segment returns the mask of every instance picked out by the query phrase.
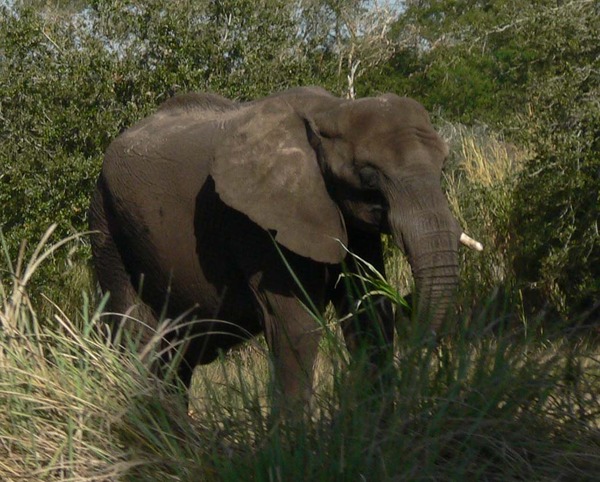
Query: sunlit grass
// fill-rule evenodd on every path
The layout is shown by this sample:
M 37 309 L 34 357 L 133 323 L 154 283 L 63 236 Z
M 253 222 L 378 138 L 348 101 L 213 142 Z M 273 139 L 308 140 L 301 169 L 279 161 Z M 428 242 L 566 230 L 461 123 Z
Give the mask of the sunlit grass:
M 584 343 L 575 344 L 559 339 L 533 339 L 518 330 L 492 337 L 485 324 L 464 326 L 439 345 L 415 329 L 399 340 L 394 363 L 396 370 L 389 388 L 396 410 L 382 413 L 377 394 L 365 392 L 364 378 L 349 371 L 345 360 L 336 360 L 335 350 L 343 350 L 339 338 L 330 337 L 316 365 L 317 379 L 311 417 L 291 423 L 271 415 L 269 357 L 259 341 L 197 371 L 189 412 L 177 390 L 156 378 L 134 354 L 117 352 L 100 334 L 101 308 L 93 311 L 83 300 L 80 319 L 72 320 L 55 305 L 52 319 L 39 319 L 28 299 L 26 283 L 2 288 L 2 363 L 0 379 L 0 479 L 10 481 L 25 478 L 46 480 L 343 480 L 434 479 L 542 480 L 550 478 L 592 480 L 600 467 L 600 410 L 596 397 L 600 383 L 599 353 Z
M 27 294 L 27 286 L 39 265 L 64 243 L 59 243 L 47 248 L 45 244 L 52 231 L 52 227 L 27 261 L 23 249 L 15 265 L 5 258 L 2 266 L 13 274 L 12 286 L 0 286 L 0 427 L 0 480 L 16 480 L 29 477 L 34 480 L 72 479 L 83 473 L 101 473 L 108 477 L 111 471 L 110 466 L 117 467 L 124 458 L 118 442 L 114 440 L 114 450 L 110 450 L 110 433 L 104 431 L 119 410 L 126 392 L 123 388 L 129 381 L 112 348 L 89 335 L 99 317 L 99 311 L 93 312 L 83 320 L 84 331 L 66 318 L 59 308 L 55 306 L 55 317 L 50 320 L 40 320 Z

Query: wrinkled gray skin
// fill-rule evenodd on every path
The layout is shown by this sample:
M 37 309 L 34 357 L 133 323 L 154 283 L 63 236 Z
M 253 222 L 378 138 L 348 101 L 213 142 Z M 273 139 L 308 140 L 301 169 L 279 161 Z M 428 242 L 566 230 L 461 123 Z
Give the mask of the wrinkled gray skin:
M 189 386 L 194 365 L 211 362 L 221 350 L 264 331 L 273 356 L 280 387 L 286 397 L 304 400 L 310 392 L 313 366 L 320 335 L 317 323 L 302 304 L 306 293 L 319 311 L 331 300 L 341 318 L 357 306 L 348 283 L 337 282 L 344 260 L 348 271 L 357 270 L 342 244 L 384 273 L 380 233 L 389 233 L 407 256 L 415 278 L 421 317 L 437 329 L 450 305 L 458 280 L 458 245 L 460 230 L 440 186 L 441 169 L 449 150 L 433 129 L 426 111 L 418 102 L 391 94 L 351 101 L 337 98 L 318 88 L 297 88 L 249 103 L 235 103 L 213 94 L 188 94 L 167 101 L 157 112 L 123 133 L 108 149 L 90 209 L 92 236 L 93 259 L 102 290 L 110 292 L 108 311 L 133 314 L 155 329 L 157 316 L 205 321 L 193 324 L 190 332 L 172 332 L 168 341 L 174 342 L 185 333 L 195 336 L 187 346 L 178 375 Z M 382 366 L 392 355 L 393 313 L 389 301 L 377 301 L 377 316 L 354 315 L 344 326 L 345 341 L 353 354 L 365 349 L 374 365 Z M 304 293 L 290 275 L 271 236 L 303 285 Z M 145 339 L 152 335 L 151 328 L 141 333 Z

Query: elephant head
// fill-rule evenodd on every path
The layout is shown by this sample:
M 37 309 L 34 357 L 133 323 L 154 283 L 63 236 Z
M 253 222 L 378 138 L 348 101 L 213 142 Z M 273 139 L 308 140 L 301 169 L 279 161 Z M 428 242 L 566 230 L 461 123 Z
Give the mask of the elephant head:
M 235 137 L 225 139 L 216 152 L 211 170 L 217 190 L 224 202 L 244 213 L 264 228 L 272 231 L 279 243 L 299 254 L 325 263 L 340 263 L 347 253 L 341 245 L 346 243 L 348 229 L 389 233 L 407 256 L 415 279 L 419 313 L 430 320 L 433 330 L 438 328 L 449 306 L 458 283 L 458 241 L 468 242 L 451 212 L 440 183 L 442 168 L 449 149 L 433 128 L 426 110 L 416 101 L 389 94 L 379 97 L 349 101 L 323 95 L 304 102 L 287 101 L 264 102 L 247 110 Z
M 449 305 L 458 282 L 458 246 L 462 231 L 451 212 L 440 183 L 443 163 L 448 155 L 447 145 L 434 130 L 426 111 L 417 101 L 392 95 L 364 99 L 344 104 L 315 116 L 313 126 L 320 149 L 321 166 L 329 179 L 328 185 L 335 186 L 332 193 L 348 222 L 364 229 L 373 229 L 392 234 L 394 241 L 407 256 L 414 276 L 420 315 L 429 319 L 434 330 L 438 328 Z

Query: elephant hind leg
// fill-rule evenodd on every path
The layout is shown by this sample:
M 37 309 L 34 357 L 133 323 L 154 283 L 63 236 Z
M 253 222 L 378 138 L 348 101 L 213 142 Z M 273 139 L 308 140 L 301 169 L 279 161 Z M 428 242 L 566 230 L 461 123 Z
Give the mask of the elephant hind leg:
M 113 338 L 120 328 L 135 340 L 140 339 L 140 347 L 145 346 L 151 339 L 158 325 L 156 318 L 151 308 L 140 300 L 125 266 L 117 241 L 119 236 L 117 223 L 111 209 L 110 195 L 101 175 L 93 196 L 89 212 L 89 224 L 92 231 L 91 238 L 92 255 L 97 278 L 103 293 L 109 293 L 109 298 L 105 309 L 110 318 L 109 325 L 112 330 Z

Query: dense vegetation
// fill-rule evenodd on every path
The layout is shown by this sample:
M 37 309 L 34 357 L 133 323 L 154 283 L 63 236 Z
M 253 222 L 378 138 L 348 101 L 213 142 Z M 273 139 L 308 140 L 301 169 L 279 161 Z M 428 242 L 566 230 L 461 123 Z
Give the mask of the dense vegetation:
M 600 323 L 600 41 L 600 12 L 594 0 L 553 1 L 471 0 L 405 1 L 390 5 L 362 0 L 35 1 L 0 2 L 0 227 L 2 238 L 0 273 L 0 480 L 15 480 L 24 476 L 48 480 L 358 480 L 416 479 L 471 480 L 593 480 L 600 471 L 599 357 L 592 341 Z M 464 252 L 459 310 L 462 323 L 452 339 L 436 348 L 408 328 L 398 347 L 394 397 L 397 411 L 382 423 L 376 405 L 360 397 L 336 336 L 327 340 L 312 422 L 274 427 L 266 415 L 267 359 L 261 351 L 242 352 L 222 366 L 207 369 L 197 382 L 196 418 L 189 419 L 175 396 L 148 374 L 145 362 L 116 352 L 97 333 L 101 307 L 89 268 L 89 249 L 85 236 L 75 238 L 37 262 L 45 248 L 33 249 L 50 224 L 57 223 L 54 240 L 86 230 L 86 210 L 106 146 L 115 136 L 176 92 L 210 90 L 241 101 L 292 86 L 318 84 L 337 94 L 363 96 L 389 91 L 419 99 L 432 113 L 452 152 L 444 174 L 449 201 L 464 227 L 487 246 L 482 256 Z M 404 261 L 391 249 L 388 259 L 393 289 L 405 292 L 410 282 Z M 20 251 L 22 239 L 32 246 Z

